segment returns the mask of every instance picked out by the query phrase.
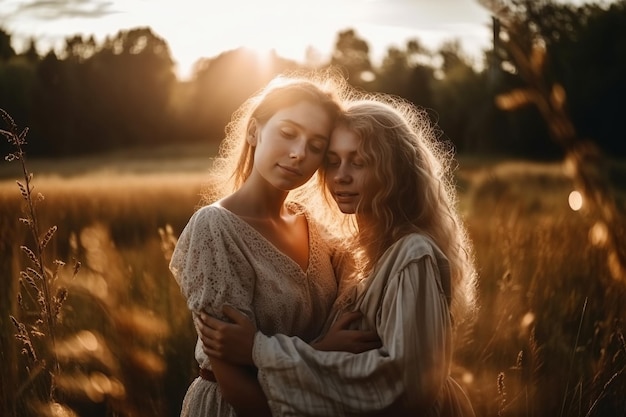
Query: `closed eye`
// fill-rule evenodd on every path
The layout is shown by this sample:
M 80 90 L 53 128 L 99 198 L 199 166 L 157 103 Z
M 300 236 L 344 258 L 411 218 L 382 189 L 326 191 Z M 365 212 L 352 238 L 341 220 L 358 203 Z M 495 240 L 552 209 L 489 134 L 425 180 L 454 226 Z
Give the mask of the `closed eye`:
M 289 129 L 282 129 L 281 131 L 281 135 L 286 138 L 288 139 L 292 139 L 296 137 L 297 136 L 297 132 L 295 130 Z
M 317 145 L 310 145 L 310 148 L 313 153 L 320 154 L 324 152 L 325 151 L 325 147 Z

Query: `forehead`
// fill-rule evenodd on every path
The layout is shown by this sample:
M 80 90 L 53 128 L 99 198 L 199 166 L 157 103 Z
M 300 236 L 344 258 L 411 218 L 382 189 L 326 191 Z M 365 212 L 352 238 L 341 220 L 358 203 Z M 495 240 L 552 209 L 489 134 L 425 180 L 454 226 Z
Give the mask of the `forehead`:
M 344 125 L 339 125 L 332 131 L 331 140 L 329 146 L 328 151 L 337 154 L 343 154 L 354 153 L 358 151 L 362 139 L 355 132 Z
M 323 106 L 309 101 L 301 101 L 290 106 L 278 110 L 270 119 L 270 121 L 289 123 L 304 129 L 313 135 L 328 138 L 332 125 L 332 121 L 330 116 Z

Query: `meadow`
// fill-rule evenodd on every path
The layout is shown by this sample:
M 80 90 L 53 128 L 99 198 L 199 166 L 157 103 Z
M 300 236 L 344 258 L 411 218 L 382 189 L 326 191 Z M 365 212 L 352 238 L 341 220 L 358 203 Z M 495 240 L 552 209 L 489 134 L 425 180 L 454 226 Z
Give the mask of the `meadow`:
M 65 262 L 55 277 L 55 286 L 68 290 L 59 312 L 54 354 L 59 366 L 52 382 L 30 356 L 9 317 L 18 317 L 26 321 L 40 303 L 22 279 L 29 255 L 19 247 L 33 244 L 28 228 L 19 220 L 26 205 L 15 180 L 22 178 L 18 162 L 0 163 L 0 257 L 2 288 L 0 309 L 1 415 L 9 417 L 32 415 L 119 416 L 178 416 L 184 391 L 198 372 L 193 358 L 195 335 L 184 301 L 167 267 L 173 243 L 198 203 L 213 150 L 208 147 L 184 151 L 175 148 L 54 161 L 27 161 L 33 178 L 38 220 L 43 231 L 56 224 L 57 231 L 44 252 L 47 265 L 58 259 Z M 615 279 L 592 213 L 572 210 L 567 199 L 573 187 L 561 164 L 493 159 L 461 158 L 457 176 L 461 208 L 472 239 L 480 275 L 479 288 L 480 309 L 475 320 L 459 327 L 454 375 L 468 393 L 479 416 L 626 416 L 626 343 L 623 336 L 626 313 L 626 282 Z M 626 197 L 626 165 L 611 161 L 610 176 L 613 191 L 623 216 Z M 50 335 L 31 331 L 33 345 L 44 344 Z M 45 386 L 55 385 L 53 406 L 46 401 L 51 397 Z M 82 263 L 74 275 L 74 259 Z M 621 242 L 626 242 L 626 237 L 620 229 Z M 32 295 L 18 299 L 18 293 Z

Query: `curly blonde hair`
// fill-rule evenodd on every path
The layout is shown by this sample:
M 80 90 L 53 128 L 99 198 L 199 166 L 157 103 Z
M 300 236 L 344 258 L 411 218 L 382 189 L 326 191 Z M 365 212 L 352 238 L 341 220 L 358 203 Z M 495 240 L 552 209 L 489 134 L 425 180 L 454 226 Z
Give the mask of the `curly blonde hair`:
M 359 254 L 363 275 L 371 270 L 384 251 L 401 237 L 414 232 L 421 233 L 431 238 L 447 257 L 450 263 L 452 284 L 451 311 L 457 322 L 472 316 L 476 306 L 476 274 L 471 243 L 456 207 L 457 201 L 453 173 L 455 167 L 452 148 L 438 139 L 438 132 L 426 112 L 397 97 L 380 94 L 368 94 L 345 104 L 344 115 L 338 122 L 362 138 L 359 151 L 366 164 L 373 167 L 373 174 L 379 186 L 368 190 L 371 194 L 371 213 L 375 223 L 359 230 L 354 215 L 349 216 L 350 221 L 341 221 L 342 216 L 325 187 L 325 168 L 320 168 L 318 187 L 325 189 L 323 198 L 331 209 L 323 220 L 328 224 L 342 225 L 340 229 L 345 237 L 353 236 L 351 251 Z

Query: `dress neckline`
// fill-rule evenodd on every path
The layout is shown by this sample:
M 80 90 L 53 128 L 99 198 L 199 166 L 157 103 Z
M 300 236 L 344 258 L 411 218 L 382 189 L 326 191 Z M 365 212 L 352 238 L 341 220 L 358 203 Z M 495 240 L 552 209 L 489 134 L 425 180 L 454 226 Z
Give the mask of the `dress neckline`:
M 307 211 L 303 210 L 301 211 L 305 218 L 307 229 L 308 249 L 307 266 L 305 270 L 302 266 L 291 257 L 281 250 L 254 227 L 237 214 L 217 203 L 214 203 L 210 206 L 220 209 L 239 224 L 241 224 L 259 239 L 262 241 L 274 251 L 278 253 L 285 258 L 303 274 L 308 276 L 314 262 L 312 262 L 313 256 L 316 249 L 315 243 L 316 239 L 312 239 L 312 232 L 310 219 Z M 292 212 L 292 206 L 300 207 L 300 205 L 294 202 L 287 203 L 288 207 Z

